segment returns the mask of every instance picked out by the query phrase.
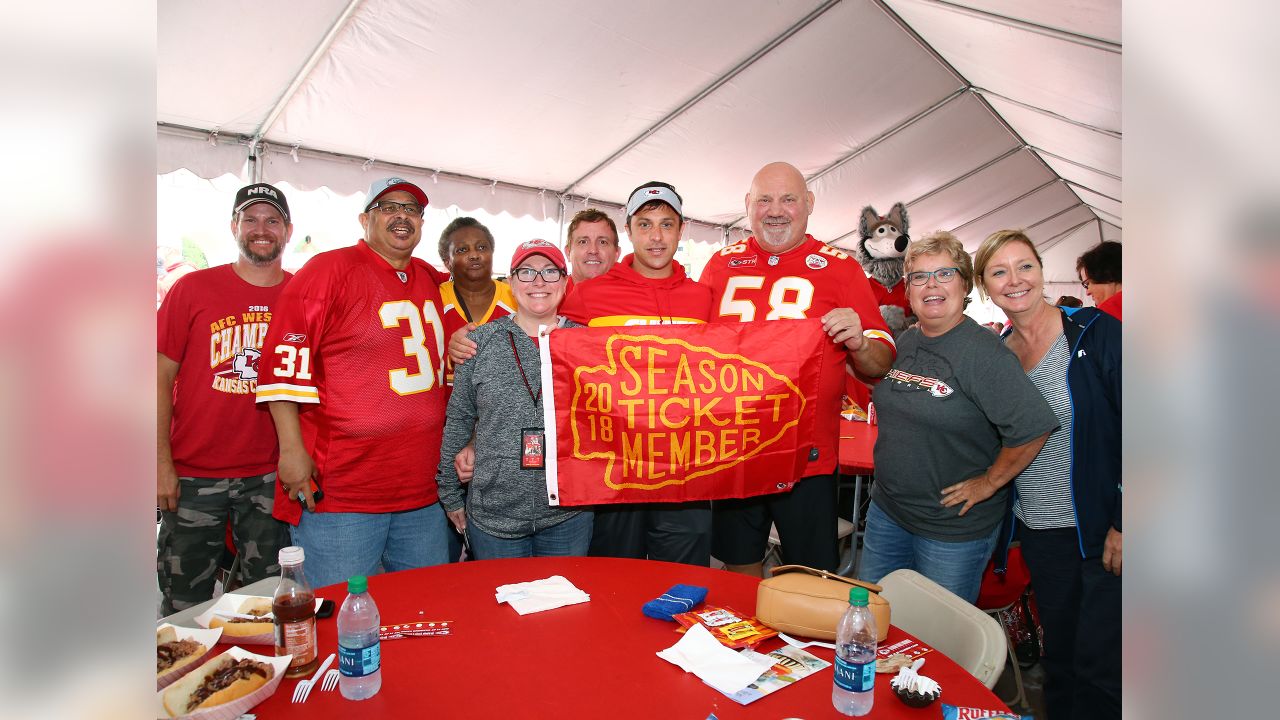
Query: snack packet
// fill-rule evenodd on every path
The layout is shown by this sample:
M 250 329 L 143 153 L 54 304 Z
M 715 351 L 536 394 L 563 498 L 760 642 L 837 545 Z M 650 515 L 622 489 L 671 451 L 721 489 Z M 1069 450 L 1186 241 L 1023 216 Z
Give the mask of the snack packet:
M 672 615 L 673 619 L 682 626 L 681 632 L 696 624 L 702 624 L 722 644 L 733 649 L 755 646 L 764 640 L 776 636 L 778 632 L 766 626 L 754 617 L 744 616 L 728 608 L 706 605 L 702 610 Z
M 1024 716 L 1008 711 L 953 706 L 942 702 L 942 720 L 1035 720 L 1033 716 Z

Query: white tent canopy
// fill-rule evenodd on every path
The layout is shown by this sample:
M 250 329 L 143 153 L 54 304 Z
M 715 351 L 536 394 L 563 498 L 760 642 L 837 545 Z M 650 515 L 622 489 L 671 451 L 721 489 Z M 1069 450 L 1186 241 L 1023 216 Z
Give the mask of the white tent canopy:
M 356 193 L 389 169 L 422 182 L 436 204 L 558 220 L 588 204 L 615 208 L 633 187 L 652 178 L 674 183 L 683 195 L 693 241 L 716 242 L 743 232 L 743 197 L 753 173 L 766 162 L 785 159 L 801 169 L 818 197 L 809 232 L 826 241 L 856 234 L 859 210 L 868 203 L 884 214 L 895 200 L 907 203 L 913 237 L 938 228 L 954 231 L 971 251 L 993 230 L 1024 227 L 1046 257 L 1047 280 L 1077 293 L 1074 258 L 1101 239 L 1121 239 L 1120 4 L 1109 0 L 969 0 L 964 4 L 926 0 L 655 0 L 651 2 L 460 0 L 237 0 L 216 5 L 176 0 L 158 4 L 158 171 L 189 170 L 206 179 L 229 173 L 297 186 Z

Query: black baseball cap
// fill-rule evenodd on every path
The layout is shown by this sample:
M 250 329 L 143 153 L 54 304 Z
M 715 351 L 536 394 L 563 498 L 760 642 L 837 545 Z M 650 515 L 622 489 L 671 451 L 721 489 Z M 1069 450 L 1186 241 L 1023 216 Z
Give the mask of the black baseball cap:
M 233 216 L 253 204 L 261 202 L 269 203 L 281 213 L 287 223 L 291 223 L 290 214 L 287 201 L 283 193 L 272 185 L 265 183 L 255 183 L 241 188 L 236 195 L 233 210 Z

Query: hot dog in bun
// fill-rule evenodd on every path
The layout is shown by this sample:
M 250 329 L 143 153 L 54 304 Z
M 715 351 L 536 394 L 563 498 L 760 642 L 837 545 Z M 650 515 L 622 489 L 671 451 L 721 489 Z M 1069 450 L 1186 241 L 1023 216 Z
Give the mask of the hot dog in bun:
M 251 597 L 244 601 L 236 611 L 236 614 L 250 617 L 226 617 L 216 616 L 210 621 L 209 626 L 214 628 L 223 627 L 223 636 L 240 637 L 247 637 L 265 634 L 269 634 L 273 632 L 272 602 L 270 598 L 260 597 Z
M 175 629 L 171 626 L 166 626 L 157 630 L 157 678 L 187 666 L 200 659 L 209 648 L 193 639 L 178 639 Z
M 237 659 L 228 653 L 223 653 L 197 668 L 167 688 L 162 697 L 164 706 L 170 717 L 187 715 L 195 711 L 225 704 L 243 697 L 266 685 L 275 672 L 271 665 L 250 659 Z

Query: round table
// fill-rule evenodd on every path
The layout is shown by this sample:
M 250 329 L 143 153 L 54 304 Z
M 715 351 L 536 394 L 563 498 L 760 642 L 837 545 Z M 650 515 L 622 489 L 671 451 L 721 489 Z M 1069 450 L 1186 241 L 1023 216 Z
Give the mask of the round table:
M 372 576 L 368 584 L 385 624 L 422 620 L 452 620 L 450 636 L 397 639 L 382 642 L 382 690 L 374 698 L 356 703 L 316 687 L 304 706 L 289 703 L 296 681 L 285 680 L 275 694 L 251 711 L 260 718 L 434 717 L 439 718 L 708 718 L 839 718 L 830 701 L 832 674 L 828 668 L 744 707 L 654 654 L 678 641 L 677 624 L 645 617 L 640 607 L 678 582 L 709 587 L 707 603 L 754 613 L 757 579 L 721 570 L 654 561 L 575 557 L 477 561 Z M 539 579 L 560 574 L 592 597 L 589 602 L 523 616 L 493 598 L 496 586 Z M 928 655 L 924 673 L 941 682 L 948 703 L 988 708 L 1005 708 L 991 692 L 937 650 Z M 875 706 L 870 717 L 935 718 L 941 713 L 936 703 L 922 710 L 908 708 L 891 695 L 886 674 L 877 677 Z M 337 650 L 335 617 L 317 621 L 321 658 Z M 341 603 L 346 594 L 345 583 L 318 589 L 317 594 Z M 831 662 L 831 650 L 811 646 L 808 651 Z M 775 637 L 756 648 L 766 653 L 782 644 Z M 907 636 L 892 627 L 889 641 Z

